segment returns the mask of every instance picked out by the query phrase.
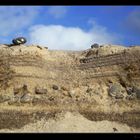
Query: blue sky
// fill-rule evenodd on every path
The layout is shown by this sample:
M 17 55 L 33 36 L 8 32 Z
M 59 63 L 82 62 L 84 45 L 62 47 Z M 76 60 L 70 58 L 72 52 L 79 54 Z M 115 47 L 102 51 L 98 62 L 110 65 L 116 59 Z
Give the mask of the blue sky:
M 27 44 L 37 44 L 47 46 L 51 49 L 68 50 L 77 50 L 86 49 L 90 47 L 93 43 L 106 44 L 115 44 L 128 46 L 133 45 L 140 45 L 140 6 L 0 6 L 0 44 L 6 43 L 11 43 L 12 39 L 19 36 L 23 36 L 27 38 L 28 42 Z

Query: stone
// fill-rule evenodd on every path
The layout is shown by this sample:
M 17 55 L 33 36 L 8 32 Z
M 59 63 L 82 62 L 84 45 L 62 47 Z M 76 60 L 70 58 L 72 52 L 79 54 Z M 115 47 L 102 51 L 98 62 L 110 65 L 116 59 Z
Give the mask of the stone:
M 127 94 L 130 95 L 133 93 L 133 88 L 131 87 L 126 87 Z
M 123 99 L 124 97 L 122 90 L 122 89 L 121 85 L 120 85 L 116 83 L 111 85 L 110 86 L 108 92 L 109 96 L 113 97 L 117 99 Z
M 36 47 L 42 50 L 42 47 L 38 45 Z
M 120 92 L 120 90 L 121 86 L 118 84 L 112 84 L 109 89 L 109 93 L 113 93 Z
M 31 95 L 27 94 L 26 94 L 20 98 L 20 102 L 23 103 L 31 103 L 33 98 Z
M 54 85 L 51 87 L 55 90 L 58 90 L 60 88 L 56 85 Z
M 91 48 L 99 48 L 100 47 L 99 44 L 95 43 L 92 45 L 91 44 Z
M 37 88 L 36 86 L 35 91 L 35 93 L 38 94 L 47 94 L 48 90 L 47 89 Z
M 18 45 L 23 44 L 27 42 L 26 38 L 22 37 L 19 37 L 12 40 L 13 45 Z
M 68 92 L 68 96 L 72 98 L 73 98 L 75 94 L 75 90 L 71 90 Z
M 10 97 L 5 95 L 0 95 L 0 103 L 6 102 L 6 101 L 10 100 Z

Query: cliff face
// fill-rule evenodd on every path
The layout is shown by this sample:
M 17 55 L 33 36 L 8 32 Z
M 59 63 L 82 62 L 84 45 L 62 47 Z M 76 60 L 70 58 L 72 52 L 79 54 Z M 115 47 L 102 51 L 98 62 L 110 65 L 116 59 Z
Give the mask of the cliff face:
M 4 109 L 13 108 L 16 110 L 16 106 L 20 106 L 24 111 L 30 108 L 38 110 L 78 110 L 87 117 L 92 118 L 92 116 L 87 112 L 106 113 L 104 114 L 118 113 L 133 112 L 137 118 L 136 122 L 132 121 L 130 124 L 134 126 L 140 127 L 140 116 L 138 112 L 140 111 L 139 107 L 140 103 L 139 101 L 140 97 L 140 50 L 139 46 L 128 48 L 122 46 L 110 45 L 105 45 L 100 48 L 96 48 L 90 49 L 83 51 L 53 51 L 43 47 L 33 45 L 31 46 L 26 46 L 22 45 L 9 47 L 5 45 L 1 45 L 0 52 L 0 87 L 1 91 L 0 96 L 0 105 Z M 122 120 L 130 123 L 129 117 L 128 120 Z

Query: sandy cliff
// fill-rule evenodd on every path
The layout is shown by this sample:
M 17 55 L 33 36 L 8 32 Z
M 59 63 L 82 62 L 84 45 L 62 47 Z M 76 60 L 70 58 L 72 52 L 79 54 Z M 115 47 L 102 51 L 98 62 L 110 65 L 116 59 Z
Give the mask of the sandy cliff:
M 29 123 L 35 123 L 34 121 L 39 119 L 34 118 L 34 114 L 38 117 L 38 112 L 41 113 L 48 112 L 54 114 L 62 111 L 71 112 L 75 111 L 80 113 L 79 121 L 84 117 L 88 123 L 96 123 L 94 121 L 102 121 L 106 120 L 116 122 L 123 123 L 128 126 L 121 130 L 121 125 L 120 128 L 120 132 L 137 132 L 140 127 L 140 74 L 140 46 L 138 46 L 127 48 L 123 46 L 111 45 L 104 45 L 99 48 L 88 49 L 83 51 L 55 51 L 47 49 L 47 48 L 35 45 L 27 46 L 22 45 L 9 47 L 5 45 L 1 45 L 0 50 L 0 97 L 1 117 L 0 121 L 1 125 L 0 129 L 4 131 L 9 131 L 6 129 L 21 129 Z M 102 129 L 87 128 L 87 130 L 77 128 L 73 130 L 85 132 L 89 131 L 98 132 L 106 130 Z M 54 131 L 53 128 L 46 128 L 46 132 L 63 130 L 59 129 L 60 125 Z M 108 132 L 114 132 L 114 129 L 110 128 L 105 131 Z M 62 121 L 62 123 L 67 121 L 67 119 Z M 7 125 L 6 123 L 8 119 L 9 123 Z M 132 126 L 131 130 L 127 128 Z M 44 127 L 42 131 L 45 132 L 45 128 Z M 18 128 L 15 124 L 19 124 Z M 108 121 L 108 125 L 110 125 Z

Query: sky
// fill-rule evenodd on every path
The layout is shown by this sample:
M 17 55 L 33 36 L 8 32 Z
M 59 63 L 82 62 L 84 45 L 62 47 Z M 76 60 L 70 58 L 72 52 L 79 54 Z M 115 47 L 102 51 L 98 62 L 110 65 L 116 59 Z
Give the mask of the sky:
M 27 44 L 32 44 L 46 46 L 50 49 L 55 50 L 83 50 L 89 48 L 92 44 L 96 43 L 101 44 L 110 44 L 127 46 L 136 45 L 140 45 L 140 6 L 0 6 L 0 44 L 8 44 L 12 43 L 13 38 L 24 36 L 23 37 L 27 38 Z

